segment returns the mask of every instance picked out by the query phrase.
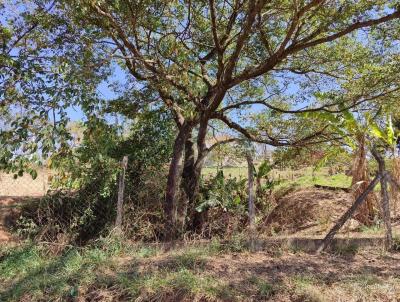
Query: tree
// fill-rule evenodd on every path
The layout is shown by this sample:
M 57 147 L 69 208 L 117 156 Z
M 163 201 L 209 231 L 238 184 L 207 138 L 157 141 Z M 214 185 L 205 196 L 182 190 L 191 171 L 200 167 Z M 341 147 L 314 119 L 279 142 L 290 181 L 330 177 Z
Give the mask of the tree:
M 251 140 L 276 146 L 299 144 L 311 140 L 318 141 L 318 135 L 325 131 L 324 126 L 314 134 L 295 140 L 252 131 L 247 123 L 238 123 L 233 112 L 240 112 L 256 104 L 277 110 L 281 103 L 270 102 L 270 98 L 290 88 L 290 84 L 300 85 L 298 91 L 306 91 L 306 84 L 313 81 L 297 81 L 287 74 L 313 74 L 325 79 L 336 79 L 335 84 L 340 85 L 337 75 L 343 73 L 342 56 L 338 51 L 346 52 L 346 47 L 355 44 L 361 29 L 382 27 L 397 20 L 400 16 L 400 12 L 396 4 L 389 1 L 374 2 L 363 0 L 356 3 L 321 0 L 299 1 L 231 0 L 211 1 L 169 1 L 163 0 L 134 2 L 126 0 L 110 1 L 71 0 L 56 4 L 60 14 L 72 19 L 75 26 L 80 27 L 85 40 L 88 36 L 95 54 L 97 45 L 108 46 L 108 53 L 103 53 L 106 59 L 111 58 L 123 63 L 136 87 L 145 87 L 153 91 L 172 112 L 178 129 L 174 144 L 167 183 L 165 207 L 165 214 L 173 236 L 176 218 L 176 195 L 182 178 L 187 197 L 192 206 L 196 199 L 201 171 L 205 157 L 210 150 L 204 145 L 210 122 L 217 119 L 233 130 Z M 336 110 L 337 100 L 326 98 L 324 102 L 311 110 Z M 309 103 L 314 104 L 316 99 L 311 99 Z M 333 52 L 336 59 L 329 58 Z M 184 160 L 183 172 L 180 164 Z
M 24 1 L 5 1 L 0 7 L 0 67 L 0 169 L 20 174 L 27 170 L 34 177 L 37 173 L 30 166 L 43 164 L 43 160 L 57 150 L 67 148 L 71 138 L 68 127 L 69 119 L 66 111 L 77 104 L 86 112 L 93 111 L 93 106 L 100 104 L 96 91 L 97 86 L 108 73 L 109 66 L 102 64 L 102 48 L 98 46 L 93 52 L 94 45 L 87 42 L 82 35 L 82 31 L 69 21 L 67 17 L 60 13 L 57 1 Z M 90 31 L 85 31 L 85 38 L 90 40 Z

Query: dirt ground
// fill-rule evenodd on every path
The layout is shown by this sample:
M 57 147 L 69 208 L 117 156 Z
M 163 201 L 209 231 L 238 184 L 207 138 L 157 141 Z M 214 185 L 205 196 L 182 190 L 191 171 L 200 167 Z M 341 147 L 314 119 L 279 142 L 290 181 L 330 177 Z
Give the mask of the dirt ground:
M 385 253 L 380 246 L 358 249 L 351 246 L 319 255 L 303 252 L 297 249 L 272 246 L 266 246 L 262 251 L 254 252 L 228 250 L 209 254 L 200 252 L 193 254 L 183 249 L 172 250 L 145 258 L 130 255 L 116 259 L 116 265 L 111 269 L 95 271 L 97 282 L 83 292 L 86 301 L 132 301 L 122 297 L 126 292 L 121 282 L 121 276 L 125 276 L 130 283 L 140 280 L 145 286 L 140 289 L 140 301 L 279 301 L 333 301 L 353 302 L 374 301 L 400 301 L 400 253 Z M 291 193 L 283 198 L 263 226 L 274 232 L 272 239 L 278 235 L 295 238 L 315 236 L 321 238 L 334 222 L 345 212 L 352 202 L 350 195 L 346 192 L 308 188 Z M 9 226 L 18 213 L 18 205 L 27 199 L 23 198 L 0 197 L 0 244 L 14 240 L 9 230 Z M 371 236 L 370 232 L 359 230 L 359 224 L 351 220 L 343 232 L 351 237 L 359 239 L 366 236 Z M 210 279 L 213 294 L 211 299 L 199 290 L 195 292 L 181 289 L 187 287 L 187 282 L 193 282 L 194 288 L 198 288 L 197 283 L 202 284 Z M 146 292 L 146 283 L 149 287 L 153 279 L 160 283 L 157 291 Z M 400 233 L 400 218 L 393 218 L 394 233 Z M 372 236 L 381 236 L 380 232 L 374 232 Z M 163 284 L 166 277 L 174 287 L 168 283 Z M 121 293 L 121 298 L 115 298 Z M 107 295 L 112 298 L 106 300 Z
M 21 176 L 14 178 L 14 174 L 0 173 L 0 196 L 26 197 L 27 196 L 41 196 L 45 194 L 49 188 L 49 179 L 51 172 L 46 169 L 38 169 L 36 179 L 32 179 L 30 175 L 26 173 Z
M 208 275 L 222 283 L 225 287 L 228 295 L 231 289 L 230 298 L 226 296 L 226 301 L 232 300 L 241 301 L 400 301 L 400 254 L 384 254 L 375 249 L 361 251 L 353 255 L 338 256 L 333 254 L 314 255 L 310 254 L 284 252 L 280 254 L 272 254 L 268 252 L 223 254 L 205 259 L 203 268 L 198 265 L 197 270 L 205 279 Z M 150 258 L 138 266 L 138 273 L 160 271 L 174 266 L 174 257 L 165 256 L 156 258 Z
M 10 227 L 18 214 L 18 209 L 16 206 L 25 200 L 23 198 L 7 197 L 0 197 L 0 243 L 9 242 L 14 240 L 13 236 L 10 231 Z

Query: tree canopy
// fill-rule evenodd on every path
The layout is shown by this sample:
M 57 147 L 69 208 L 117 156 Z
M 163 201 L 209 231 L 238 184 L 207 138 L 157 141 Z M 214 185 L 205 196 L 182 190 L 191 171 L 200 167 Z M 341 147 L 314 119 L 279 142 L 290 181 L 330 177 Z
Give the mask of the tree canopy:
M 190 203 L 196 200 L 201 170 L 206 156 L 213 147 L 206 146 L 206 138 L 210 128 L 218 122 L 226 128 L 231 137 L 215 144 L 227 143 L 240 135 L 249 140 L 274 146 L 297 146 L 325 141 L 332 138 L 331 128 L 326 123 L 291 118 L 288 114 L 322 111 L 336 113 L 353 108 L 370 108 L 378 112 L 383 105 L 389 106 L 398 100 L 399 66 L 399 31 L 400 5 L 399 1 L 293 0 L 282 1 L 248 0 L 171 1 L 88 0 L 44 1 L 25 3 L 13 1 L 2 6 L 2 10 L 8 13 L 1 20 L 2 51 L 0 64 L 1 72 L 0 84 L 1 116 L 7 125 L 1 132 L 1 159 L 3 166 L 15 171 L 24 167 L 22 154 L 34 154 L 37 149 L 45 156 L 49 151 L 68 145 L 67 116 L 65 111 L 72 106 L 79 106 L 88 116 L 99 112 L 98 107 L 106 108 L 110 112 L 130 118 L 144 108 L 169 110 L 177 130 L 172 152 L 166 192 L 165 213 L 173 226 L 177 209 L 176 197 L 181 179 Z M 117 65 L 127 77 L 125 83 L 119 85 L 117 99 L 112 102 L 101 97 L 96 89 L 102 81 L 109 79 Z M 254 119 L 254 111 L 266 111 Z

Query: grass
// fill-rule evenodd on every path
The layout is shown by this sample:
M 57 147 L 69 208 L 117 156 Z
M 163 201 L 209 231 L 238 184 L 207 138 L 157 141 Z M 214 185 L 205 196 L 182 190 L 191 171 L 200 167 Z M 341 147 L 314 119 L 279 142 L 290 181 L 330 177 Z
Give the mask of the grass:
M 66 300 L 74 298 L 88 291 L 103 291 L 112 283 L 114 288 L 128 300 L 140 297 L 152 300 L 163 300 L 169 295 L 201 296 L 207 299 L 215 298 L 220 295 L 225 296 L 230 292 L 213 277 L 200 274 L 205 269 L 206 255 L 213 255 L 220 252 L 221 246 L 215 243 L 203 248 L 192 247 L 171 252 L 166 260 L 150 271 L 138 272 L 137 263 L 159 255 L 160 250 L 155 247 L 124 244 L 120 241 L 108 238 L 94 245 L 83 248 L 73 247 L 67 248 L 59 254 L 53 254 L 48 247 L 26 243 L 16 248 L 7 248 L 3 247 L 0 251 L 0 282 L 3 286 L 0 290 L 0 301 L 17 301 L 29 296 L 29 301 L 40 301 L 41 297 Z M 121 263 L 121 259 L 127 259 L 127 263 Z
M 375 225 L 369 226 L 361 225 L 359 229 L 362 233 L 367 234 L 375 235 L 381 233 L 383 229 L 382 229 L 381 225 L 377 224 L 373 224 Z
M 333 187 L 348 188 L 351 184 L 351 177 L 347 176 L 343 173 L 333 175 L 329 175 L 325 169 L 318 170 L 313 172 L 311 168 L 303 169 L 303 174 L 299 177 L 294 180 L 293 183 L 301 187 L 305 187 L 317 185 L 329 186 Z
M 27 242 L 17 247 L 2 247 L 0 251 L 0 301 L 43 301 L 44 296 L 46 301 L 183 301 L 263 301 L 270 300 L 274 301 L 275 297 L 283 297 L 285 301 L 336 301 L 339 296 L 344 301 L 351 301 L 360 296 L 366 301 L 379 301 L 376 296 L 389 301 L 400 287 L 400 280 L 393 275 L 394 267 L 389 279 L 373 274 L 369 271 L 358 271 L 356 263 L 355 270 L 342 273 L 341 269 L 336 267 L 336 261 L 351 261 L 343 265 L 351 265 L 355 260 L 341 260 L 335 256 L 334 263 L 331 256 L 313 262 L 313 258 L 301 253 L 294 255 L 285 251 L 278 258 L 258 253 L 251 254 L 246 250 L 239 251 L 239 243 L 223 244 L 215 239 L 209 245 L 180 247 L 166 252 L 154 245 L 135 244 L 114 238 L 105 238 L 85 248 L 71 247 L 55 254 L 51 247 Z M 315 273 L 307 272 L 310 264 L 316 268 Z M 279 265 L 279 271 L 270 270 L 275 265 Z M 339 270 L 332 275 L 329 270 Z
M 256 276 L 252 276 L 249 280 L 249 283 L 256 286 L 256 290 L 259 298 L 264 299 L 266 299 L 271 297 L 275 294 L 277 290 L 276 286 L 273 285 L 269 282 L 268 281 Z
M 291 278 L 293 286 L 291 290 L 293 291 L 293 295 L 296 296 L 297 300 L 313 302 L 320 302 L 325 301 L 320 289 L 321 285 L 316 278 L 310 275 L 297 275 Z
M 316 185 L 331 186 L 331 187 L 348 188 L 351 184 L 351 178 L 343 173 L 333 174 L 335 175 L 329 175 L 327 167 L 314 171 L 312 167 L 296 170 L 298 171 L 286 170 L 281 171 L 279 170 L 274 170 L 270 173 L 270 177 L 275 180 L 280 182 L 277 188 L 287 187 L 293 185 L 301 187 L 308 187 Z M 222 169 L 226 177 L 247 178 L 247 167 L 223 167 Z M 208 177 L 215 176 L 218 171 L 216 167 L 207 167 L 203 169 L 203 176 Z
M 225 177 L 248 178 L 247 177 L 247 167 L 223 167 L 222 169 L 224 173 Z M 202 169 L 203 176 L 207 177 L 211 177 L 216 175 L 219 168 L 215 167 L 206 167 Z
M 15 248 L 6 248 L 1 251 L 1 258 L 3 259 L 0 265 L 0 281 L 5 285 L 5 289 L 0 295 L 0 301 L 18 301 L 24 294 L 30 293 L 32 301 L 44 296 L 68 297 L 72 293 L 77 286 L 84 286 L 90 284 L 94 279 L 96 275 L 85 273 L 100 269 L 102 265 L 106 264 L 113 252 L 112 250 L 106 250 L 95 247 L 82 249 L 76 248 L 71 248 L 67 249 L 59 256 L 51 255 L 51 252 L 42 246 L 34 245 L 31 243 Z

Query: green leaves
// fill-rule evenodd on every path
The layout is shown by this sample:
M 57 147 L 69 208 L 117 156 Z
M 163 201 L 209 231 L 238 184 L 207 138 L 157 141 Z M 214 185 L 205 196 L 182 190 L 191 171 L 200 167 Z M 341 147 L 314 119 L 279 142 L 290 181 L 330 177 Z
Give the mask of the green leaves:
M 260 165 L 258 168 L 258 171 L 256 173 L 256 177 L 260 179 L 265 177 L 269 174 L 268 173 L 272 171 L 273 167 L 274 166 L 267 161 L 265 159 Z
M 374 121 L 371 121 L 369 125 L 369 131 L 371 135 L 382 140 L 386 140 L 387 138 L 386 133 L 382 130 L 380 128 Z
M 370 134 L 374 137 L 380 140 L 380 142 L 390 147 L 394 147 L 396 143 L 396 139 L 395 132 L 393 127 L 392 120 L 391 116 L 388 113 L 386 116 L 386 121 L 384 127 L 380 127 L 375 121 L 371 120 L 370 119 L 369 130 Z
M 233 210 L 234 209 L 245 210 L 245 203 L 241 202 L 245 199 L 246 193 L 246 187 L 247 179 L 225 178 L 222 170 L 219 170 L 215 176 L 203 184 L 200 189 L 200 200 L 198 206 L 196 207 L 196 211 L 201 212 L 209 208 L 218 207 L 222 208 L 225 211 Z
M 387 121 L 388 119 L 387 128 L 387 137 L 388 143 L 390 146 L 394 146 L 396 143 L 395 131 L 394 130 L 392 121 L 392 117 L 388 114 Z

